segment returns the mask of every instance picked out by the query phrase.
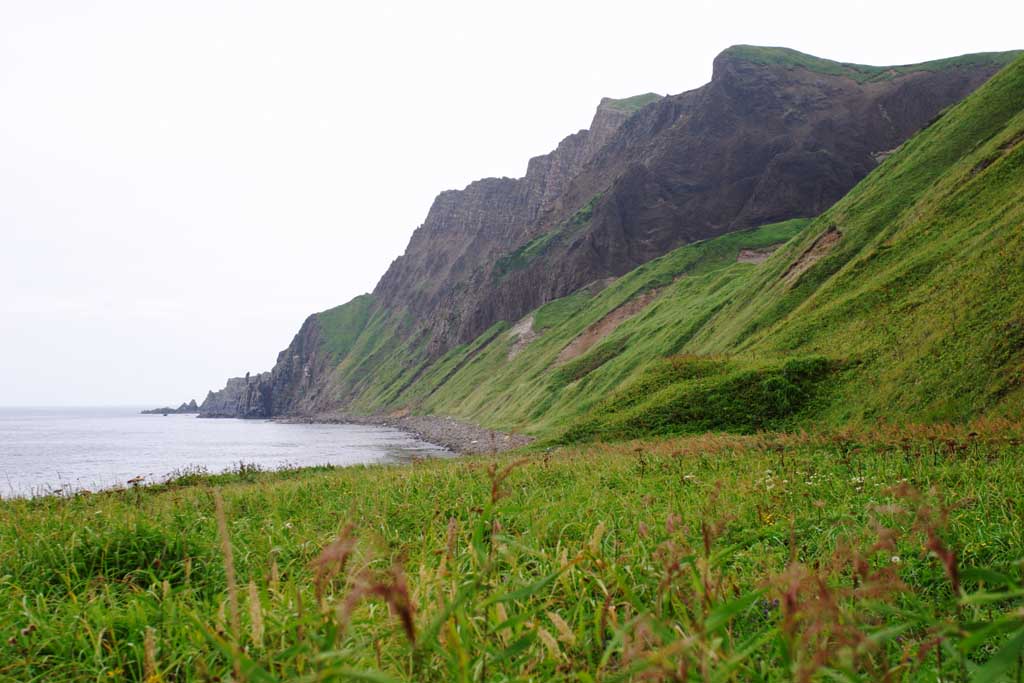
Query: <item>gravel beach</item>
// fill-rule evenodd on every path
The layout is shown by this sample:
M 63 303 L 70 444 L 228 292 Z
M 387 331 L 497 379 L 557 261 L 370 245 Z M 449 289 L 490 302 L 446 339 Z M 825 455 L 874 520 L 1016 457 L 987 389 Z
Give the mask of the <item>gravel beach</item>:
M 307 417 L 279 418 L 283 422 L 368 424 L 394 427 L 411 433 L 424 440 L 447 448 L 459 454 L 473 454 L 499 452 L 515 449 L 526 445 L 533 441 L 532 437 L 488 429 L 449 417 L 424 415 L 390 416 L 360 416 L 329 414 Z

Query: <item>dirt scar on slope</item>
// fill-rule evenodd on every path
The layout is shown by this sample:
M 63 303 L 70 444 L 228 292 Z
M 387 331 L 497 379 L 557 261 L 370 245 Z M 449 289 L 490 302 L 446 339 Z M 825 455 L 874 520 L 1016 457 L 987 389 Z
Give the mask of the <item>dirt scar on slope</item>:
M 659 288 L 645 292 L 639 296 L 621 305 L 590 326 L 568 344 L 561 352 L 556 360 L 556 364 L 561 364 L 582 355 L 613 332 L 621 324 L 641 311 L 655 299 L 663 288 Z
M 781 278 L 785 283 L 792 286 L 802 274 L 827 255 L 841 238 L 842 234 L 833 224 L 817 238 L 783 274 Z
M 507 355 L 507 360 L 511 361 L 516 357 L 531 343 L 539 337 L 540 333 L 534 327 L 534 314 L 531 313 L 517 323 L 509 330 L 508 335 L 513 341 Z M 607 277 L 592 282 L 577 291 L 588 294 L 592 298 L 616 281 L 616 277 Z
M 514 340 L 508 352 L 507 359 L 512 360 L 517 356 L 533 341 L 539 336 L 533 327 L 534 319 L 534 314 L 529 314 L 510 329 L 509 336 Z
M 765 261 L 785 243 L 780 243 L 761 248 L 745 248 L 740 250 L 736 259 L 736 263 L 744 263 L 759 264 Z

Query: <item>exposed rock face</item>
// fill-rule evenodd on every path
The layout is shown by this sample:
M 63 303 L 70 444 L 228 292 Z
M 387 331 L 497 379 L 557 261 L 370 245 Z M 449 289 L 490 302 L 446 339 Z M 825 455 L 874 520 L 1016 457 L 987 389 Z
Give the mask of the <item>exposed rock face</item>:
M 434 315 L 441 304 L 475 273 L 493 266 L 498 258 L 536 235 L 545 223 L 544 218 L 553 211 L 571 181 L 632 114 L 628 109 L 616 106 L 617 101 L 605 98 L 598 107 L 590 128 L 567 136 L 552 153 L 530 159 L 524 178 L 489 178 L 472 183 L 463 190 L 442 192 L 435 200 L 424 223 L 414 232 L 404 255 L 396 259 L 380 281 L 374 293 L 382 305 L 389 308 L 406 308 L 415 314 Z M 451 340 L 443 320 L 438 320 L 440 333 L 431 339 L 432 349 L 443 351 Z
M 331 368 L 332 357 L 321 345 L 321 326 L 317 314 L 308 317 L 287 349 L 280 352 L 273 370 L 256 375 L 229 379 L 224 389 L 209 393 L 198 411 L 202 417 L 229 417 L 262 418 L 299 412 L 312 408 L 322 387 L 315 380 L 327 374 Z
M 241 417 L 246 418 L 267 417 L 273 414 L 270 399 L 270 371 L 253 376 L 248 374 L 244 377 L 230 378 L 224 389 L 216 392 L 210 391 L 200 407 L 199 412 L 201 417 Z
M 591 282 L 620 275 L 683 244 L 774 221 L 817 215 L 845 194 L 892 150 L 990 77 L 1008 60 L 1004 58 L 960 60 L 957 65 L 937 64 L 881 69 L 839 64 L 780 49 L 738 47 L 727 50 L 715 59 L 712 80 L 701 88 L 664 98 L 654 96 L 602 101 L 589 128 L 566 137 L 552 153 L 530 160 L 524 178 L 487 178 L 439 195 L 403 255 L 394 261 L 373 292 L 372 311 L 394 321 L 403 339 L 415 339 L 427 362 L 459 344 L 473 340 L 497 321 L 516 321 L 540 305 L 573 292 Z M 208 396 L 200 411 L 205 415 L 262 416 L 321 412 L 344 405 L 359 387 L 332 394 L 326 379 L 344 359 L 325 351 L 325 333 L 315 314 L 308 319 L 272 371 L 246 381 L 234 378 L 223 391 Z M 376 356 L 358 359 L 364 376 L 373 375 Z

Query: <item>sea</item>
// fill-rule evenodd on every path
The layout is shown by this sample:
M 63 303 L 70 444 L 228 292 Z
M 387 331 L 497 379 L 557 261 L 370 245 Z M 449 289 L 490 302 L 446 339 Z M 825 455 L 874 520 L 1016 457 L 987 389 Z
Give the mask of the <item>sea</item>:
M 98 408 L 0 408 L 0 498 L 27 497 L 57 493 L 66 494 L 83 490 L 95 491 L 121 486 L 140 476 L 142 483 L 159 483 L 178 474 L 197 470 L 215 473 L 237 469 L 240 463 L 266 470 L 321 465 L 343 466 L 410 462 L 420 458 L 453 457 L 452 451 L 423 441 L 403 431 L 389 427 L 346 424 L 291 424 L 264 420 L 210 419 L 187 415 L 140 415 L 141 407 Z

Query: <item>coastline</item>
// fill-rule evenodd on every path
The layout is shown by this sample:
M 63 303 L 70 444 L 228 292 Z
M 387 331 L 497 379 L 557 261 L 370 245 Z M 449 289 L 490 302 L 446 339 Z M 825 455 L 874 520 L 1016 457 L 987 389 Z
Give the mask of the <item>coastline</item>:
M 450 417 L 429 415 L 371 415 L 319 414 L 311 416 L 284 416 L 271 419 L 281 423 L 335 424 L 344 423 L 392 427 L 405 431 L 424 441 L 447 448 L 460 455 L 498 453 L 522 447 L 534 441 L 534 437 L 489 429 Z

